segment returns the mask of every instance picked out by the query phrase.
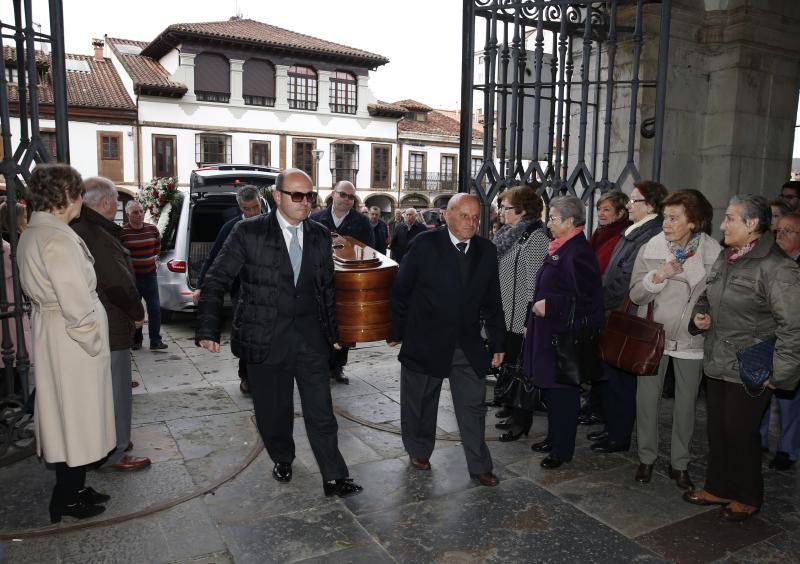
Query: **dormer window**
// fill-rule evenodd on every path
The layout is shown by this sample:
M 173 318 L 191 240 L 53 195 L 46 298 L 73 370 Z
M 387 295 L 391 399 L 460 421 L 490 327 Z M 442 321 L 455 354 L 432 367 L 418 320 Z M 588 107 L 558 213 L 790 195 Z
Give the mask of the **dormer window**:
M 337 71 L 331 74 L 330 83 L 330 108 L 332 113 L 340 113 L 355 114 L 357 109 L 357 78 L 348 72 Z
M 291 109 L 313 110 L 317 110 L 317 74 L 313 69 L 303 66 L 292 66 L 287 70 L 288 80 L 288 104 Z
M 411 121 L 423 122 L 427 122 L 427 113 L 423 112 L 417 112 L 407 111 L 406 118 Z

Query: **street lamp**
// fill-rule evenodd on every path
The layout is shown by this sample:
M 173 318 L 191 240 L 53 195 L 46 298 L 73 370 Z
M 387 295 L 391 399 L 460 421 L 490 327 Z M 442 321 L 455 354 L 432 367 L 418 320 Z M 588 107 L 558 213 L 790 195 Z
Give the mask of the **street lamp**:
M 323 156 L 325 150 L 317 149 L 313 149 L 312 153 L 315 163 L 315 188 L 318 193 L 319 190 L 319 163 Z

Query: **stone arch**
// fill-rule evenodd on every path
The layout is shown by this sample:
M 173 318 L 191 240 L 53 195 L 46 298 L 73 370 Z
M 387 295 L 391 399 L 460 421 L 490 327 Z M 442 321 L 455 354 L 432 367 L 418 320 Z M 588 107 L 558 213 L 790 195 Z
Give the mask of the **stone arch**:
M 404 195 L 400 201 L 400 206 L 404 208 L 412 207 L 419 208 L 425 208 L 430 207 L 430 201 L 426 195 L 417 193 L 413 193 Z
M 433 203 L 433 207 L 438 208 L 445 209 L 449 201 L 454 194 L 446 194 L 444 195 L 440 195 L 434 198 Z
M 368 207 L 374 206 L 378 206 L 383 214 L 391 214 L 397 206 L 395 198 L 389 194 L 375 193 L 368 196 L 364 199 L 364 205 Z

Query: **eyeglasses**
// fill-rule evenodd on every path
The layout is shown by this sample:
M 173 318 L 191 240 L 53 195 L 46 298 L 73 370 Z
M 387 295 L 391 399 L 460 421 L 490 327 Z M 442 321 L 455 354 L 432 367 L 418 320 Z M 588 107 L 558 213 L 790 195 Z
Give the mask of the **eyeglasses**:
M 304 198 L 308 200 L 309 203 L 314 203 L 317 199 L 317 192 L 312 191 L 308 192 L 288 191 L 280 189 L 278 191 L 289 196 L 292 202 L 297 203 L 302 202 Z
M 511 206 L 504 206 L 504 205 L 499 208 L 503 211 L 510 211 L 515 210 L 515 207 Z
M 339 196 L 340 197 L 354 201 L 355 201 L 356 197 L 356 195 L 355 194 L 351 194 L 341 191 L 336 191 L 336 192 Z
M 548 217 L 548 222 L 558 224 L 563 222 L 565 220 L 561 217 L 555 217 L 551 215 L 551 216 Z
M 793 234 L 800 234 L 800 231 L 783 228 L 780 228 L 775 230 L 776 234 L 785 236 Z
M 643 198 L 641 199 L 639 199 L 629 198 L 628 202 L 631 204 L 633 204 L 639 202 L 644 202 L 647 200 Z

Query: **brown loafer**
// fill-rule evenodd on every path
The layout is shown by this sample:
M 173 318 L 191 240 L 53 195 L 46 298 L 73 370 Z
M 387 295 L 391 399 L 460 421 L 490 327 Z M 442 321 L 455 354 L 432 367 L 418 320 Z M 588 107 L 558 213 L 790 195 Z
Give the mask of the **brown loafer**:
M 684 501 L 696 505 L 704 506 L 717 505 L 728 505 L 732 500 L 717 497 L 705 490 L 691 490 L 685 492 L 682 497 Z
M 491 472 L 488 472 L 477 475 L 471 475 L 471 477 L 479 482 L 482 486 L 491 487 L 497 486 L 499 483 L 499 479 Z
M 429 471 L 431 470 L 431 465 L 428 459 L 421 458 L 417 458 L 410 456 L 409 458 L 411 466 L 418 470 L 422 470 Z
M 760 511 L 758 507 L 751 506 L 735 501 L 733 501 L 722 509 L 722 519 L 727 521 L 736 522 L 745 521 Z
M 635 476 L 635 480 L 640 483 L 647 483 L 651 482 L 654 465 L 652 464 L 648 464 L 640 463 L 637 469 Z
M 139 457 L 128 455 L 124 455 L 117 463 L 110 465 L 110 469 L 118 471 L 129 471 L 142 469 L 151 465 L 151 460 L 146 457 Z
M 669 477 L 675 481 L 679 489 L 684 490 L 694 490 L 694 485 L 688 473 L 688 470 L 675 470 L 670 464 L 669 469 Z

